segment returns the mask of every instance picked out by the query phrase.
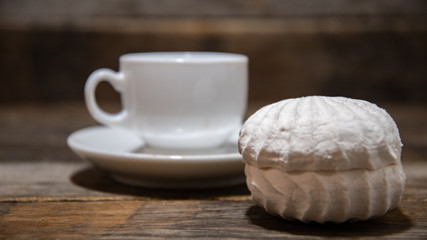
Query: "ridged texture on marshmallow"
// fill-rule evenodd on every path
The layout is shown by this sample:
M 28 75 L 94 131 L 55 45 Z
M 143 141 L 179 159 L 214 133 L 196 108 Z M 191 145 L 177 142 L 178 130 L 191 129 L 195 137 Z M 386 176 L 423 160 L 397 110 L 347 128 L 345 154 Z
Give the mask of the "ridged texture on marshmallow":
M 241 130 L 239 140 L 239 150 L 243 158 L 248 187 L 254 200 L 268 212 L 286 219 L 297 219 L 304 222 L 342 222 L 350 220 L 363 220 L 379 216 L 396 207 L 400 201 L 405 187 L 405 177 L 400 160 L 402 146 L 397 126 L 386 111 L 369 102 L 341 97 L 329 97 L 313 96 L 282 101 L 264 107 L 251 116 L 244 124 Z
M 245 170 L 247 177 L 247 184 L 255 201 L 271 214 L 278 215 L 286 219 L 297 219 L 304 222 L 309 222 L 313 221 L 321 223 L 328 222 L 343 222 L 349 220 L 363 220 L 383 215 L 390 209 L 395 208 L 400 201 L 404 188 L 405 176 L 400 166 L 394 164 L 375 170 L 354 169 L 336 172 L 324 171 L 284 172 L 272 168 L 260 169 L 251 165 L 246 165 Z
M 301 98 L 284 100 L 264 107 L 251 116 L 244 124 L 240 134 L 239 143 L 239 149 L 245 162 L 261 167 L 275 167 L 284 171 L 307 170 L 342 170 L 359 168 L 368 169 L 377 169 L 392 164 L 400 164 L 401 148 L 402 146 L 396 124 L 386 111 L 369 102 L 341 97 L 329 97 L 314 96 Z

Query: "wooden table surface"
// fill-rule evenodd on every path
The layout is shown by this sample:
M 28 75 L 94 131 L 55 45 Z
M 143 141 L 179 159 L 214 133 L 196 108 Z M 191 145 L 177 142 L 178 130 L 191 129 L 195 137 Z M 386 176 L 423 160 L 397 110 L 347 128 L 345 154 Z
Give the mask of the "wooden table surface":
M 365 239 L 427 239 L 427 105 L 417 104 L 379 104 L 389 112 L 398 124 L 404 146 L 402 159 L 407 178 L 406 189 L 402 200 L 398 207 L 382 217 L 364 222 L 336 224 L 307 224 L 286 221 L 268 214 L 261 208 L 254 204 L 245 185 L 227 188 L 196 190 L 166 190 L 131 187 L 114 182 L 108 174 L 79 159 L 66 145 L 66 137 L 74 131 L 84 127 L 96 125 L 87 112 L 83 103 L 79 102 L 70 103 L 50 103 L 38 104 L 14 103 L 0 105 L 0 239 L 66 239 L 71 238 L 94 239 L 133 239 L 138 238 L 161 239 L 167 238 L 178 239 L 198 238 L 203 239 L 290 239 L 356 238 Z M 249 113 L 264 104 L 250 104 Z

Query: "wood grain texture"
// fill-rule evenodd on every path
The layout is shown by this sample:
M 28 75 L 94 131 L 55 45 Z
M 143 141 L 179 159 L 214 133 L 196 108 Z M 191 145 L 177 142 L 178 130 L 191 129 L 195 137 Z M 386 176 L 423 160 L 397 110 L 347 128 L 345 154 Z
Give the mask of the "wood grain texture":
M 137 238 L 152 239 L 327 239 L 427 239 L 427 129 L 425 123 L 427 119 L 427 108 L 423 105 L 378 104 L 388 110 L 399 126 L 404 146 L 402 160 L 407 179 L 405 192 L 402 200 L 398 207 L 380 218 L 356 223 L 330 224 L 308 224 L 286 221 L 268 214 L 251 200 L 250 194 L 245 185 L 228 188 L 193 190 L 168 190 L 130 187 L 116 182 L 105 172 L 95 168 L 77 158 L 65 144 L 66 137 L 74 130 L 95 124 L 89 116 L 81 102 L 73 103 L 0 105 L 0 239 L 133 239 Z M 265 102 L 250 103 L 248 115 L 267 103 Z
M 136 33 L 78 31 L 71 29 L 58 31 L 50 29 L 43 30 L 31 29 L 27 31 L 15 30 L 0 30 L 0 79 L 11 79 L 5 87 L 0 89 L 0 101 L 33 100 L 53 101 L 58 100 L 79 100 L 83 98 L 83 86 L 90 73 L 100 68 L 119 70 L 119 55 L 132 52 L 169 51 L 215 51 L 240 53 L 248 56 L 250 73 L 249 96 L 250 100 L 277 100 L 285 98 L 309 95 L 342 95 L 374 101 L 388 100 L 399 101 L 427 101 L 426 89 L 427 67 L 427 27 L 423 30 L 414 29 L 407 32 L 387 29 L 383 31 L 373 29 L 366 32 L 367 26 L 386 26 L 390 21 L 368 24 L 364 20 L 346 21 L 338 18 L 330 21 L 313 19 L 308 21 L 283 21 L 260 20 L 251 24 L 246 20 L 227 21 L 211 20 L 206 23 L 202 21 L 183 23 L 187 21 L 173 19 L 157 22 L 155 29 L 164 29 L 167 25 L 184 32 L 166 33 L 134 32 Z M 224 26 L 236 26 L 227 32 L 204 32 L 204 29 L 224 29 Z M 244 27 L 247 24 L 270 32 L 252 32 Z M 134 24 L 135 29 L 154 29 L 150 21 L 143 27 Z M 104 97 L 111 97 L 111 92 L 103 91 Z M 110 23 L 105 23 L 105 28 L 112 28 Z M 427 24 L 427 17 L 420 22 Z M 119 25 L 116 29 L 127 29 Z
M 290 238 L 294 239 L 333 238 L 404 239 L 422 239 L 426 237 L 427 219 L 425 215 L 425 202 L 415 201 L 404 198 L 400 206 L 382 217 L 372 220 L 354 223 L 332 224 L 308 224 L 286 221 L 268 214 L 250 200 L 241 200 L 235 201 L 225 200 L 221 201 L 203 200 L 157 200 L 107 201 L 70 201 L 1 203 L 0 227 L 3 231 L 1 236 L 7 238 L 89 238 L 98 237 L 108 239 L 131 239 L 139 237 L 154 239 L 172 238 L 177 239 L 209 239 L 213 238 L 222 239 L 277 239 Z
M 40 0 L 36 2 L 29 0 L 3 0 L 0 9 L 0 16 L 31 17 L 36 20 L 40 18 L 46 18 L 55 21 L 62 18 L 66 18 L 70 21 L 80 18 L 90 18 L 95 19 L 101 17 L 115 18 L 132 17 L 212 17 L 218 18 L 231 16 L 244 17 L 263 17 L 267 16 L 274 17 L 314 16 L 319 17 L 335 15 L 404 15 L 421 15 L 426 13 L 426 2 L 421 0 L 409 0 L 405 1 L 395 0 L 381 0 L 373 2 L 368 0 L 325 0 L 321 2 L 314 0 L 307 0 L 303 2 L 296 0 L 258 0 L 250 1 L 234 0 L 224 1 L 206 0 L 202 1 L 192 0 L 182 0 L 178 2 L 171 0 L 92 0 L 88 1 L 82 0 L 76 0 L 72 3 L 68 2 L 60 2 L 53 0 Z
M 0 89 L 0 101 L 31 100 L 77 100 L 83 97 L 82 90 L 85 81 L 91 72 L 104 67 L 118 70 L 118 60 L 120 55 L 131 52 L 172 51 L 216 51 L 242 53 L 250 57 L 250 99 L 255 100 L 277 99 L 307 95 L 342 95 L 373 100 L 422 101 L 427 102 L 426 88 L 427 68 L 427 2 L 422 0 L 383 0 L 379 1 L 359 0 L 326 0 L 321 2 L 314 0 L 284 0 L 253 1 L 231 0 L 226 1 L 170 0 L 76 0 L 72 2 L 52 0 L 1 0 L 0 7 L 0 79 L 9 79 L 8 85 Z M 111 92 L 103 92 L 108 97 Z

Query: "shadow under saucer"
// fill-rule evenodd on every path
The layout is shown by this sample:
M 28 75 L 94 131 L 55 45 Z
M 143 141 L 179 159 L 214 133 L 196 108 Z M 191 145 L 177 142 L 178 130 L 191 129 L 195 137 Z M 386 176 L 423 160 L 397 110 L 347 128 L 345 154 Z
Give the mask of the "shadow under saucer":
M 136 187 L 123 184 L 114 180 L 110 174 L 110 173 L 95 167 L 88 167 L 75 172 L 71 177 L 71 182 L 76 185 L 88 189 L 108 193 L 116 194 L 139 197 L 157 198 L 166 199 L 214 199 L 220 197 L 240 195 L 251 195 L 245 184 L 227 187 L 191 189 L 170 189 L 156 188 Z

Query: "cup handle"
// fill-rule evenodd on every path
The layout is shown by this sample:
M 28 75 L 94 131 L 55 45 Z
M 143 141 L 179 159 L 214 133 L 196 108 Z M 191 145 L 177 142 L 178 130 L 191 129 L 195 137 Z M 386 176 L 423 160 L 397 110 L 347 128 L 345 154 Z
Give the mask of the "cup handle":
M 86 82 L 85 87 L 85 99 L 86 105 L 90 113 L 95 120 L 102 124 L 110 126 L 123 126 L 126 120 L 128 115 L 126 110 L 124 107 L 120 112 L 112 114 L 106 112 L 102 110 L 96 102 L 95 93 L 96 88 L 101 81 L 106 81 L 110 83 L 116 91 L 120 93 L 123 91 L 124 83 L 124 74 L 120 72 L 116 72 L 109 69 L 100 69 L 93 72 L 89 77 Z

